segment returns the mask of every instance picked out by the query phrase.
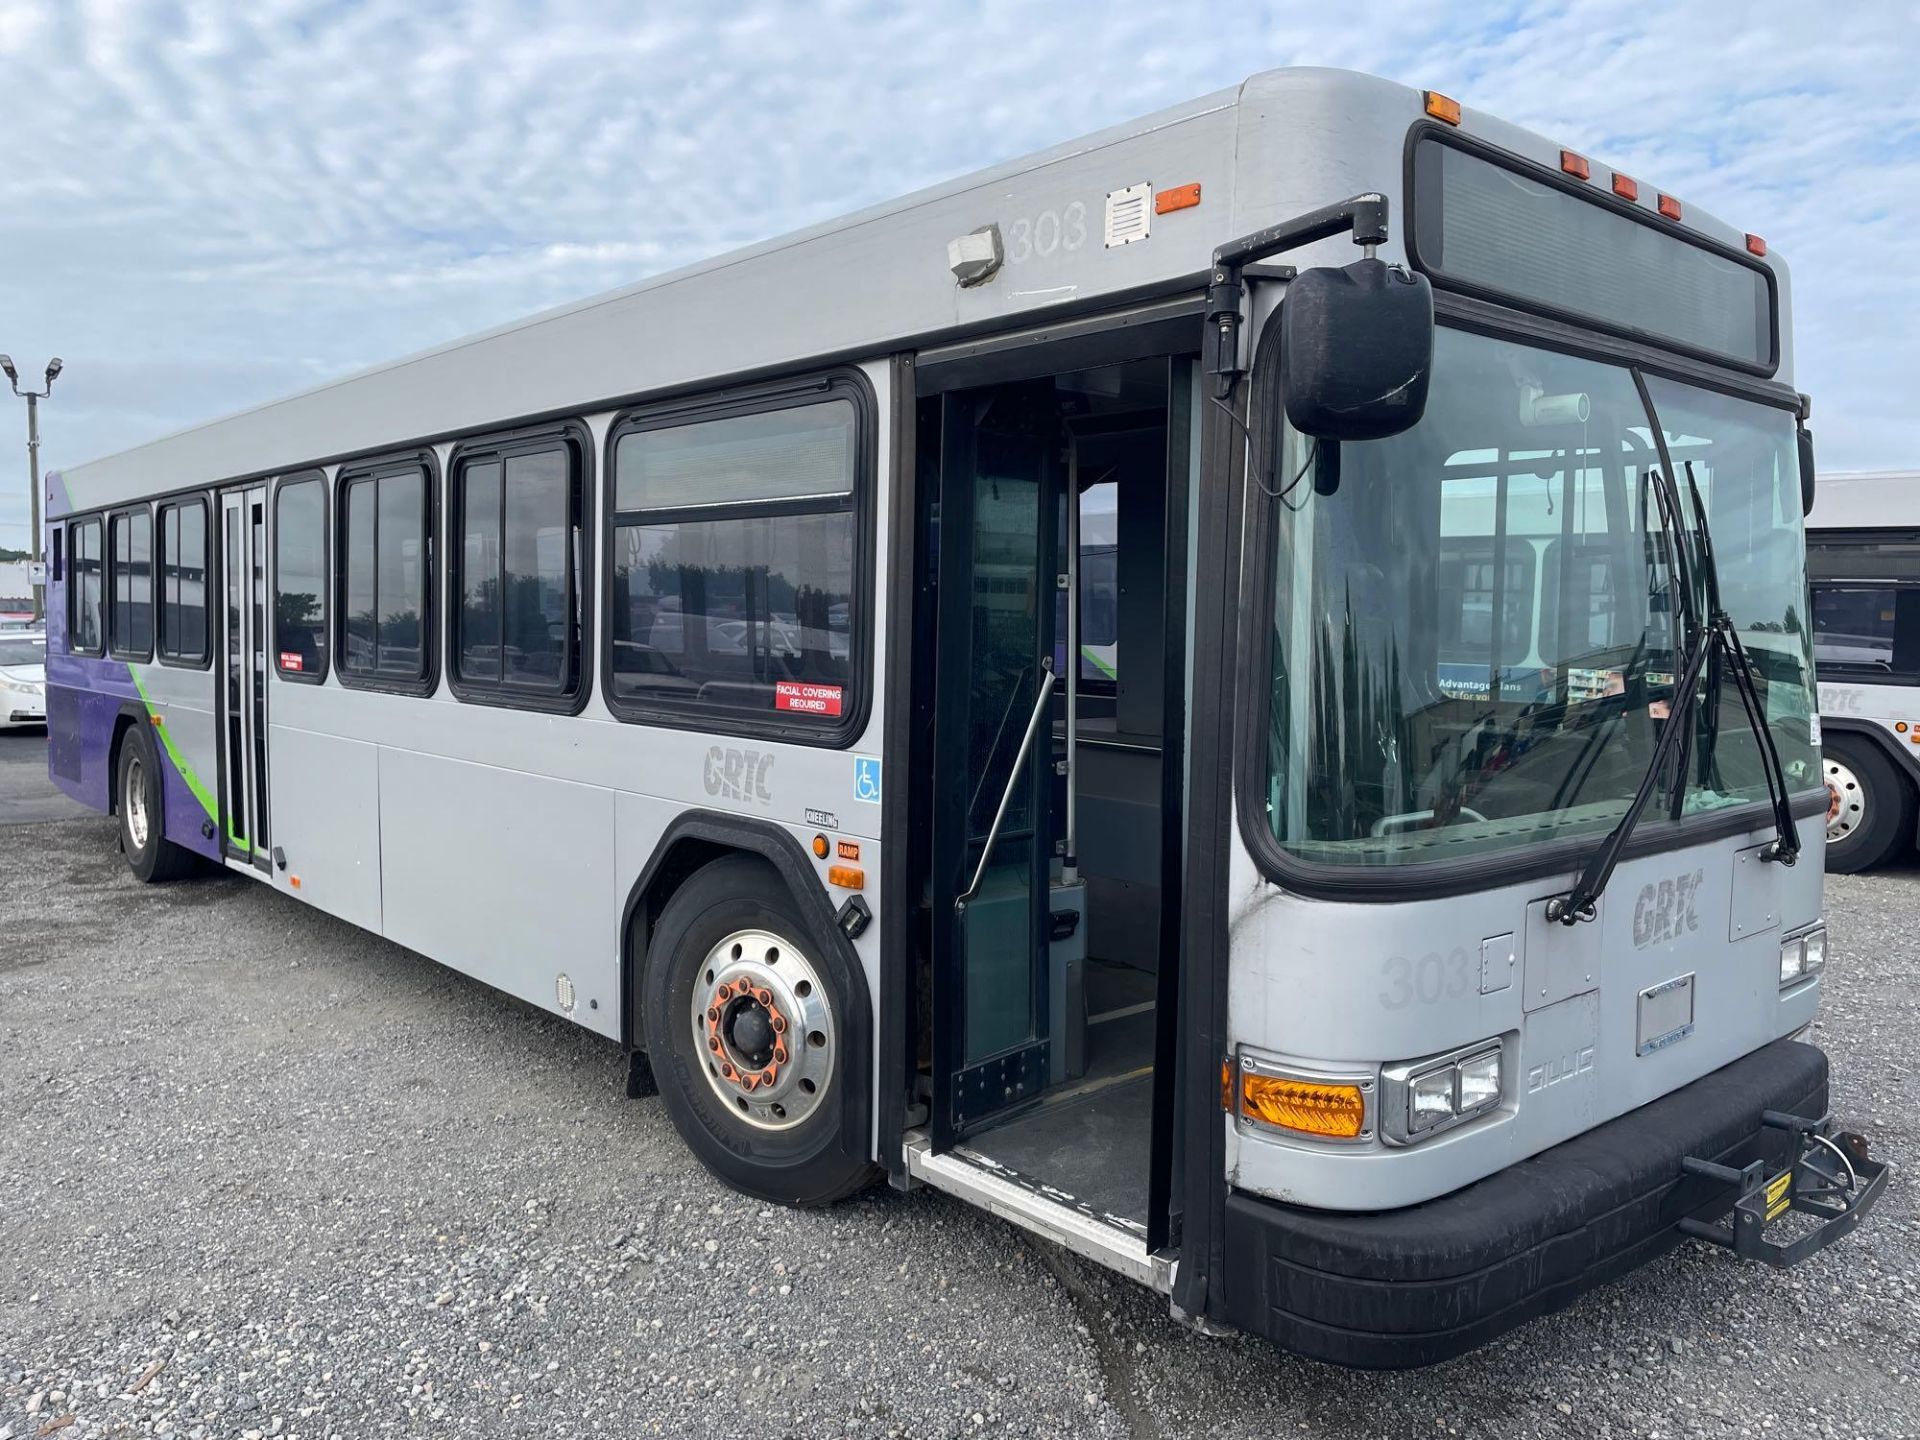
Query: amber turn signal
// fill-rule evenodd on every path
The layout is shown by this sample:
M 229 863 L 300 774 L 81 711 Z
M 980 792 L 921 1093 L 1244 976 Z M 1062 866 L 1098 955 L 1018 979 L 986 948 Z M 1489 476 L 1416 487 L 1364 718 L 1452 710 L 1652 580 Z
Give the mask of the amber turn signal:
M 1461 107 L 1458 101 L 1439 93 L 1428 90 L 1423 92 L 1425 112 L 1431 117 L 1450 125 L 1458 126 L 1461 122 Z
M 842 865 L 834 865 L 829 868 L 827 874 L 828 883 L 837 887 L 860 891 L 864 885 L 864 871 L 857 867 Z
M 1239 1112 L 1245 1117 L 1278 1128 L 1318 1137 L 1351 1139 L 1359 1137 L 1365 1127 L 1366 1098 L 1356 1083 L 1314 1081 L 1242 1071 Z

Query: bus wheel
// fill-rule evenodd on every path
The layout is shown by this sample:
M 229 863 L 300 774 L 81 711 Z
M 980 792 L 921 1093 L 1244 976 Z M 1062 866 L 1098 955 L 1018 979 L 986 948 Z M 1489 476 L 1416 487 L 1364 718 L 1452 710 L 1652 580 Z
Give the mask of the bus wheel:
M 161 771 L 152 740 L 141 726 L 130 727 L 119 751 L 116 796 L 123 852 L 135 877 L 146 883 L 163 882 L 182 878 L 192 872 L 195 858 L 192 853 L 165 839 Z
M 1826 740 L 1822 754 L 1828 798 L 1826 870 L 1837 873 L 1855 873 L 1881 863 L 1912 842 L 1914 797 L 1891 763 L 1871 742 L 1836 735 Z
M 799 1206 L 827 1205 L 863 1188 L 876 1177 L 864 1136 L 842 1135 L 843 1087 L 867 1083 L 866 1075 L 849 1072 L 845 1056 L 868 1053 L 866 1044 L 851 1045 L 853 1027 L 865 1024 L 865 1007 L 852 1004 L 859 978 L 845 974 L 837 953 L 819 954 L 785 886 L 766 862 L 744 855 L 717 860 L 698 871 L 676 892 L 659 918 L 640 978 L 640 1010 L 648 1052 L 670 1115 L 687 1144 L 708 1168 L 729 1185 L 759 1198 Z

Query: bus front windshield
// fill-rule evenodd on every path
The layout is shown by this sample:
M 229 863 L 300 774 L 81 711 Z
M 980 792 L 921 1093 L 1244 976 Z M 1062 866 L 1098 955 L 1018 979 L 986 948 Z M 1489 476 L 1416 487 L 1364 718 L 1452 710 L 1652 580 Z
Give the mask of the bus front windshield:
M 1731 679 L 1710 668 L 1685 716 L 1674 714 L 1673 687 L 1690 642 L 1673 559 L 1691 560 L 1696 614 L 1708 613 L 1701 530 L 1711 532 L 1722 603 L 1742 638 L 1790 792 L 1818 786 L 1797 453 L 1791 412 L 1650 376 L 1651 416 L 1627 368 L 1443 327 L 1437 334 L 1429 404 L 1421 423 L 1399 437 L 1332 447 L 1287 432 L 1271 471 L 1301 481 L 1276 500 L 1272 669 L 1264 796 L 1267 820 L 1279 845 L 1302 860 L 1344 866 L 1424 863 L 1606 833 L 1627 810 L 1665 725 L 1687 724 L 1686 747 L 1646 819 L 1750 803 L 1768 794 L 1760 752 Z M 1666 533 L 1649 472 L 1660 466 L 1656 415 L 1683 499 L 1680 535 Z

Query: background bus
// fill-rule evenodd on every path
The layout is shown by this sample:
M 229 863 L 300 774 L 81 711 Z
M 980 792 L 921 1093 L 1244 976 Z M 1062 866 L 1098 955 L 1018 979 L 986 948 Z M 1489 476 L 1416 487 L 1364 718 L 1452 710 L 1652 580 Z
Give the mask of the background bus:
M 1908 853 L 1915 843 L 1920 783 L 1920 608 L 1920 470 L 1823 474 L 1817 502 L 1808 519 L 1808 566 L 1823 735 L 1823 764 L 1831 799 L 1827 827 L 1827 867 L 1833 871 L 1854 872 Z

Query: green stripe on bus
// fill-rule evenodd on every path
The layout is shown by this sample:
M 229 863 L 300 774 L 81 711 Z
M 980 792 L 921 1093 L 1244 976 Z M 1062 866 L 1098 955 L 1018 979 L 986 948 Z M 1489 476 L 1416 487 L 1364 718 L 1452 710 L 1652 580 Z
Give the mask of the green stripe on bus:
M 1099 655 L 1083 645 L 1081 652 L 1083 661 L 1092 664 L 1106 679 L 1117 679 L 1117 668 L 1105 662 Z
M 133 667 L 129 666 L 129 673 L 151 720 L 160 722 L 150 724 L 150 729 L 158 735 L 167 755 L 178 771 L 192 794 L 210 818 L 217 818 L 218 806 L 209 789 L 186 762 L 173 741 L 164 720 L 158 713 Z

